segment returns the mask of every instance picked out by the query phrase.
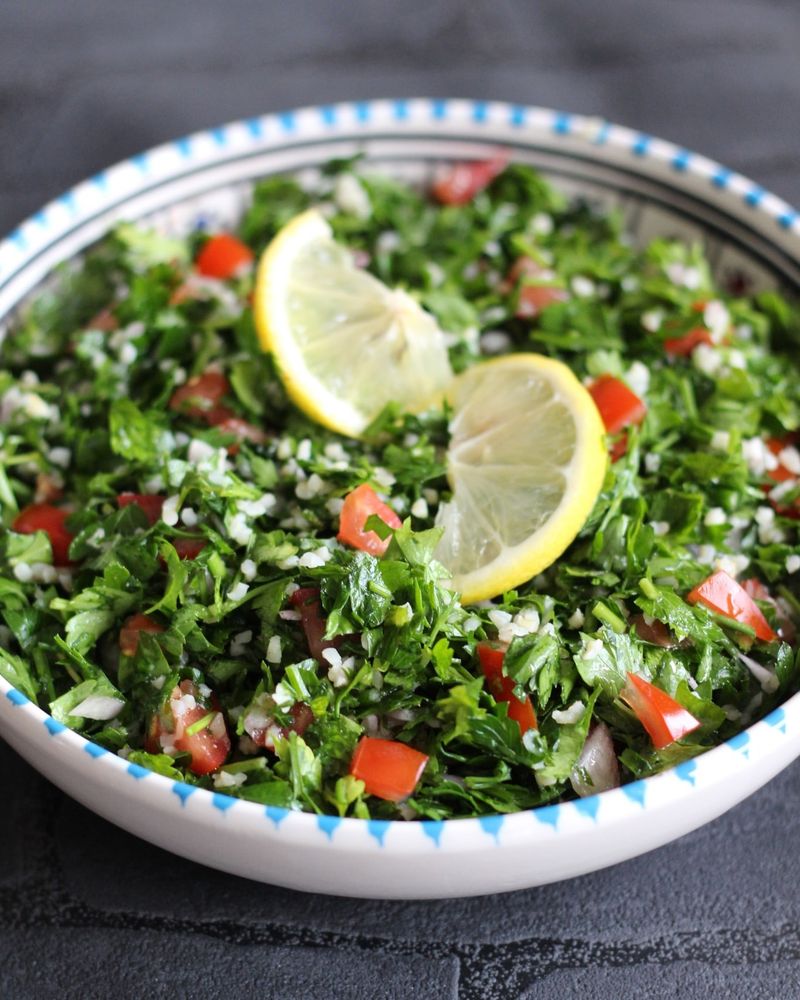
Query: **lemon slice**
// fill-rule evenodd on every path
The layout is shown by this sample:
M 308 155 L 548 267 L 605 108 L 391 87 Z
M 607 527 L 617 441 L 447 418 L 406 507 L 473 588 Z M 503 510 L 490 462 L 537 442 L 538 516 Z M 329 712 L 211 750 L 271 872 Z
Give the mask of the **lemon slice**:
M 405 409 L 416 410 L 433 397 L 440 396 L 452 378 L 444 335 L 435 321 L 407 292 L 391 289 L 355 264 L 351 252 L 334 241 L 331 228 L 319 212 L 311 209 L 290 221 L 275 237 L 260 260 L 254 296 L 255 321 L 262 347 L 273 353 L 288 394 L 309 417 L 342 434 L 357 438 L 386 404 L 393 400 Z
M 530 579 L 555 561 L 574 539 L 591 512 L 603 482 L 607 460 L 602 420 L 589 394 L 564 364 L 535 354 L 518 354 L 477 365 L 456 378 L 447 394 L 454 411 L 448 455 L 448 477 L 453 493 L 451 502 L 441 506 L 436 521 L 444 530 L 435 557 L 452 573 L 452 584 L 465 604 L 493 597 Z

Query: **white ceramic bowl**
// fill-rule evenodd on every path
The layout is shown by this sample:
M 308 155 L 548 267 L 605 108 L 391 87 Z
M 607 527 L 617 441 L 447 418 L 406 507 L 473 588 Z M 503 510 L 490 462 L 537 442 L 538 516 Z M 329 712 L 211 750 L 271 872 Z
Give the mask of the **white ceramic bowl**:
M 598 120 L 500 103 L 419 99 L 347 104 L 289 112 L 235 123 L 161 146 L 92 177 L 41 210 L 0 244 L 0 331 L 22 298 L 46 278 L 53 268 L 99 238 L 118 220 L 145 218 L 172 231 L 186 231 L 201 218 L 208 224 L 225 226 L 237 218 L 254 178 L 281 171 L 309 171 L 330 158 L 361 151 L 375 168 L 415 180 L 423 179 L 440 160 L 480 158 L 501 145 L 516 159 L 534 164 L 563 189 L 621 208 L 636 239 L 670 235 L 703 240 L 720 281 L 800 288 L 800 216 L 785 203 L 744 178 L 672 144 Z M 219 869 L 292 888 L 357 896 L 408 898 L 470 895 L 527 887 L 584 873 L 634 856 L 702 825 L 749 795 L 800 754 L 800 694 L 722 746 L 663 774 L 594 797 L 510 815 L 436 822 L 390 822 L 322 817 L 261 806 L 171 781 L 115 756 L 60 725 L 0 678 L 0 733 L 25 759 L 66 792 L 108 820 L 168 850 Z

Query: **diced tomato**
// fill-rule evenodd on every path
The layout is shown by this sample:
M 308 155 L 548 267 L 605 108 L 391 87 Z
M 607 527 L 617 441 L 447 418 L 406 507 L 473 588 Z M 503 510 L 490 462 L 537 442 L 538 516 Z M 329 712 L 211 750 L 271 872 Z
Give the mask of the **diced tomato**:
M 627 676 L 627 681 L 620 696 L 631 708 L 649 735 L 655 748 L 660 750 L 700 727 L 701 723 L 668 694 L 639 676 L 629 672 Z
M 773 437 L 768 438 L 766 442 L 767 446 L 773 455 L 779 458 L 780 454 L 785 448 L 800 446 L 800 433 L 791 433 L 779 438 Z M 771 470 L 767 473 L 774 481 L 779 482 L 785 481 L 792 478 L 797 478 L 796 475 L 783 465 L 779 459 L 779 465 L 775 470 Z
M 609 455 L 612 462 L 616 462 L 627 453 L 628 441 L 628 436 L 626 432 L 622 432 L 616 440 L 612 442 L 609 448 Z
M 215 425 L 221 432 L 235 437 L 240 441 L 245 441 L 256 444 L 264 444 L 268 439 L 268 435 L 259 427 L 237 417 L 230 417 Z M 228 451 L 237 446 L 231 446 Z
M 160 713 L 151 719 L 145 748 L 150 752 L 162 752 L 172 748 L 190 754 L 189 770 L 199 776 L 213 773 L 224 763 L 231 749 L 231 744 L 224 718 L 213 695 L 204 699 L 191 681 L 186 680 L 172 690 L 169 700 Z M 209 716 L 207 723 L 195 732 L 191 728 Z
M 306 587 L 297 589 L 290 597 L 289 602 L 301 614 L 301 621 L 305 634 L 310 655 L 320 663 L 324 662 L 322 655 L 324 649 L 339 646 L 340 637 L 333 639 L 325 639 L 324 635 L 327 627 L 326 619 L 323 617 L 319 589 L 312 587 Z
M 797 477 L 779 461 L 777 467 L 767 471 L 767 476 L 775 482 L 779 483 L 788 481 Z M 786 439 L 769 438 L 766 443 L 772 454 L 778 457 L 783 449 L 789 445 Z
M 282 728 L 282 734 L 286 739 L 293 730 L 298 736 L 302 736 L 307 729 L 313 722 L 315 717 L 313 711 L 309 705 L 301 701 L 297 701 L 291 706 L 290 713 L 293 721 Z
M 515 316 L 519 318 L 534 318 L 551 305 L 555 303 L 568 301 L 569 295 L 565 289 L 551 285 L 523 284 L 520 288 Z
M 152 634 L 157 634 L 164 631 L 164 627 L 147 615 L 139 613 L 130 617 L 123 623 L 119 635 L 119 645 L 121 653 L 127 656 L 134 656 L 138 649 L 140 632 L 146 632 Z
M 511 294 L 521 279 L 533 279 L 529 282 L 524 280 L 519 288 L 515 316 L 519 318 L 534 318 L 553 303 L 568 301 L 569 295 L 564 288 L 545 283 L 545 279 L 553 275 L 537 261 L 527 255 L 517 258 L 500 290 Z
M 98 330 L 102 332 L 112 332 L 118 328 L 119 322 L 110 308 L 104 308 L 97 313 L 90 321 L 87 325 L 87 329 L 94 330 Z
M 364 782 L 367 794 L 392 802 L 400 802 L 412 793 L 421 777 L 429 757 L 402 742 L 365 736 L 358 743 L 351 760 L 350 774 Z
M 68 553 L 73 536 L 66 528 L 65 521 L 70 516 L 70 512 L 47 503 L 35 503 L 26 507 L 16 516 L 11 526 L 13 531 L 24 534 L 32 534 L 38 531 L 44 531 L 49 537 L 55 566 L 66 566 L 70 564 Z
M 227 448 L 228 453 L 233 455 L 239 452 L 239 442 L 245 441 L 257 444 L 263 444 L 268 440 L 268 436 L 261 428 L 246 421 L 236 416 L 232 411 L 225 407 L 218 407 L 208 413 L 206 418 L 210 426 L 215 427 L 221 432 L 237 440 Z
M 742 586 L 727 573 L 721 570 L 710 576 L 691 591 L 686 599 L 690 603 L 700 603 L 711 610 L 753 628 L 757 638 L 767 642 L 775 641 L 777 636 L 752 598 Z
M 245 270 L 253 261 L 254 255 L 250 248 L 237 238 L 229 234 L 223 233 L 210 237 L 203 245 L 195 261 L 195 267 L 197 271 L 205 276 L 220 279 L 228 279 Z
M 784 465 L 779 458 L 781 452 L 788 447 L 797 447 L 800 440 L 800 434 L 792 433 L 780 438 L 770 438 L 765 442 L 772 454 L 778 458 L 777 468 L 767 471 L 766 475 L 775 483 L 793 483 L 800 486 L 800 478 Z M 780 516 L 796 519 L 800 519 L 800 497 L 793 501 L 786 503 L 769 498 L 771 505 Z M 763 488 L 765 493 L 770 493 L 770 487 L 766 484 Z
M 211 371 L 193 377 L 174 391 L 169 402 L 169 408 L 193 419 L 208 419 L 209 414 L 213 414 L 220 401 L 230 390 L 230 384 L 226 376 L 218 372 Z
M 646 404 L 620 380 L 609 374 L 603 374 L 587 388 L 599 411 L 607 432 L 615 435 L 625 427 L 641 423 L 647 412 Z
M 496 701 L 508 703 L 508 717 L 517 722 L 522 735 L 530 729 L 538 729 L 538 724 L 530 696 L 523 701 L 514 696 L 514 681 L 503 673 L 505 649 L 501 644 L 479 643 L 477 649 L 480 662 L 489 690 Z
M 396 530 L 402 526 L 401 520 L 390 507 L 381 501 L 369 485 L 362 484 L 350 493 L 345 499 L 341 513 L 338 540 L 343 543 L 367 552 L 375 556 L 383 555 L 389 544 L 391 538 L 382 539 L 375 531 L 364 531 L 364 526 L 370 515 L 376 515 L 392 529 Z
M 183 537 L 173 539 L 171 543 L 181 559 L 195 559 L 205 547 L 207 543 L 206 538 L 194 537 Z
M 452 205 L 463 205 L 469 203 L 478 193 L 486 188 L 507 166 L 508 156 L 504 154 L 499 154 L 487 160 L 459 163 L 442 171 L 432 185 L 432 193 L 436 200 L 443 204 Z
M 676 338 L 669 338 L 663 342 L 663 346 L 667 354 L 674 356 L 685 356 L 690 355 L 695 348 L 700 344 L 711 345 L 713 342 L 710 331 L 704 327 L 694 327 L 681 336 Z
M 155 524 L 160 518 L 165 497 L 158 495 L 144 495 L 128 492 L 117 495 L 117 505 L 121 509 L 130 505 L 135 505 L 142 509 L 151 525 Z

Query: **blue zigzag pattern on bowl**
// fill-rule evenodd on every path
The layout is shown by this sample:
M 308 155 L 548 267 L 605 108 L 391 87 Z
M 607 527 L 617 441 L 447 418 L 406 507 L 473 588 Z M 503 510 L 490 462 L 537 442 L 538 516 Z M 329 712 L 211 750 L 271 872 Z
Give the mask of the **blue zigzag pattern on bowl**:
M 289 813 L 288 810 L 280 807 L 272 806 L 266 806 L 264 810 L 265 816 L 272 821 L 277 829 Z
M 433 841 L 437 847 L 439 847 L 444 826 L 444 821 L 438 821 L 426 820 L 421 822 L 422 832 Z
M 380 847 L 384 847 L 384 839 L 393 821 L 383 820 L 367 820 L 367 826 L 368 832 L 378 843 Z
M 172 792 L 180 799 L 181 806 L 185 806 L 187 800 L 197 790 L 195 787 L 182 782 L 175 781 L 172 788 Z
M 44 725 L 50 735 L 55 736 L 65 731 L 68 727 L 48 716 L 44 721 Z
M 447 117 L 448 109 L 448 102 L 443 99 L 435 99 L 430 102 L 431 117 L 435 120 L 442 120 Z
M 692 759 L 679 764 L 674 769 L 674 773 L 677 778 L 694 786 L 696 779 L 695 773 L 697 769 L 696 761 Z
M 341 819 L 337 816 L 321 815 L 317 815 L 317 824 L 319 829 L 331 840 L 335 831 L 341 823 Z
M 777 728 L 779 732 L 786 733 L 786 723 L 785 719 L 786 715 L 785 711 L 783 707 L 779 707 L 763 719 L 763 722 L 772 727 Z
M 646 784 L 642 779 L 628 784 L 621 786 L 621 790 L 627 798 L 644 808 L 646 796 Z
M 501 815 L 481 816 L 478 821 L 482 829 L 499 843 L 499 834 L 504 822 L 504 816 Z
M 27 703 L 29 700 L 25 695 L 13 688 L 8 691 L 6 697 L 11 703 L 17 707 L 21 706 Z
M 84 749 L 87 754 L 93 758 L 98 758 L 110 752 L 105 748 L 95 743 L 88 742 L 84 745 Z
M 689 151 L 681 149 L 672 159 L 671 164 L 674 169 L 681 172 L 685 172 L 689 166 L 692 158 L 692 154 Z
M 532 810 L 534 816 L 539 823 L 552 827 L 553 831 L 557 830 L 562 806 L 557 805 L 548 805 Z
M 221 812 L 225 813 L 235 805 L 237 800 L 230 796 L 225 795 L 221 793 L 215 792 L 212 795 L 212 803 L 214 807 Z
M 507 123 L 520 128 L 526 123 L 528 110 L 524 105 L 499 105 L 481 100 L 470 103 L 471 119 L 474 124 L 492 124 L 498 108 L 505 107 Z M 246 129 L 254 141 L 259 141 L 272 124 L 278 123 L 285 134 L 297 132 L 298 122 L 294 111 L 284 111 L 271 116 L 255 117 L 234 124 Z M 195 155 L 196 139 L 208 136 L 219 148 L 229 145 L 229 126 L 222 125 L 195 135 L 180 138 L 169 144 L 182 160 L 191 160 Z M 340 110 L 350 107 L 358 123 L 366 124 L 373 119 L 373 102 L 362 101 L 347 105 L 325 105 L 315 109 L 323 122 L 331 128 L 338 123 Z M 541 109 L 550 119 L 550 129 L 554 135 L 569 136 L 574 132 L 576 116 L 566 113 Z M 695 154 L 685 149 L 675 148 L 670 160 L 671 167 L 680 173 L 691 169 Z M 651 155 L 652 137 L 643 133 L 635 135 L 629 148 L 632 155 L 642 158 Z M 442 121 L 452 116 L 451 102 L 441 97 L 428 101 L 431 118 Z M 791 229 L 800 223 L 800 214 L 792 208 L 785 208 L 772 217 L 783 230 Z M 707 179 L 718 189 L 726 189 L 735 175 L 727 168 L 718 165 Z M 742 194 L 743 202 L 755 208 L 761 206 L 766 194 L 762 186 L 752 183 Z M 399 123 L 412 118 L 409 100 L 402 99 L 391 102 L 392 118 Z M 78 212 L 76 188 L 58 197 L 56 203 L 73 216 Z M 607 143 L 614 130 L 613 124 L 603 121 L 591 140 L 596 146 Z M 23 225 L 9 235 L 8 239 L 23 254 L 30 246 Z M 148 153 L 142 152 L 127 160 L 147 176 L 153 170 Z M 107 191 L 109 184 L 108 171 L 102 171 L 89 180 L 95 188 Z M 43 228 L 47 228 L 51 221 L 45 208 L 32 218 Z
M 596 822 L 600 804 L 600 799 L 599 795 L 593 795 L 588 797 L 577 800 L 572 803 L 574 809 L 580 814 L 587 816 L 594 822 Z
M 734 750 L 742 753 L 745 758 L 749 756 L 750 735 L 746 732 L 740 732 L 727 741 L 727 746 Z
M 143 780 L 150 776 L 154 772 L 152 772 L 140 765 L 133 763 L 129 763 L 127 769 L 127 773 L 137 780 Z
M 721 189 L 727 188 L 733 173 L 728 168 L 721 167 L 716 171 L 712 177 L 712 181 L 713 185 Z

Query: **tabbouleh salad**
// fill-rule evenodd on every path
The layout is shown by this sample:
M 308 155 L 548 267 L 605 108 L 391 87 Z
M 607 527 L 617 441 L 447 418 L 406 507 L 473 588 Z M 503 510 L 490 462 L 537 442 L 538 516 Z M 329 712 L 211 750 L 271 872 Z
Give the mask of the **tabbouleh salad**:
M 525 165 L 460 165 L 423 193 L 349 162 L 330 163 L 312 192 L 288 176 L 259 181 L 237 232 L 176 238 L 124 223 L 24 306 L 0 347 L 0 674 L 59 721 L 125 758 L 161 774 L 258 803 L 363 818 L 444 818 L 511 812 L 604 789 L 669 768 L 734 735 L 797 690 L 800 663 L 795 646 L 800 572 L 800 380 L 795 362 L 800 313 L 776 291 L 750 296 L 716 287 L 701 247 L 662 239 L 634 249 L 616 216 L 565 198 Z M 255 258 L 291 217 L 321 204 L 338 239 L 382 282 L 411 291 L 446 332 L 455 372 L 506 352 L 538 352 L 564 361 L 592 393 L 605 423 L 610 456 L 604 485 L 590 517 L 564 555 L 533 580 L 492 600 L 462 607 L 435 558 L 437 508 L 448 499 L 446 406 L 415 415 L 386 407 L 359 442 L 321 428 L 289 403 L 272 359 L 258 347 L 251 307 Z

